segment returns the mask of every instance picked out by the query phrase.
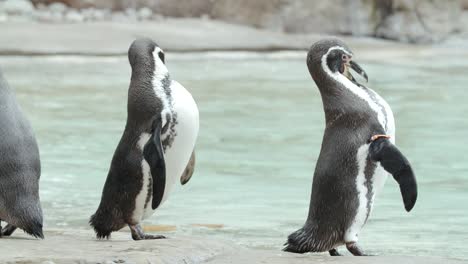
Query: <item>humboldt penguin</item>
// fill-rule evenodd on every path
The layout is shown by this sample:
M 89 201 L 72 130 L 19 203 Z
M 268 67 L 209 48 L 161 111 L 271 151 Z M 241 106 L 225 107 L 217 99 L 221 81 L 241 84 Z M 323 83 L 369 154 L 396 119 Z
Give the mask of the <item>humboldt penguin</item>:
M 127 114 L 127 122 L 121 139 L 115 151 L 104 187 L 100 204 L 95 214 L 91 217 L 90 222 L 95 231 L 98 238 L 109 238 L 111 232 L 116 231 L 128 225 L 131 231 L 131 235 L 134 240 L 153 239 L 165 238 L 163 236 L 145 234 L 140 224 L 142 220 L 151 216 L 163 203 L 168 197 L 174 185 L 178 180 L 182 185 L 188 182 L 194 170 L 195 156 L 194 150 L 199 128 L 199 114 L 197 106 L 191 94 L 180 84 L 172 79 L 166 66 L 165 52 L 152 40 L 145 37 L 134 41 L 129 48 L 128 57 L 132 70 L 130 85 L 128 93 Z
M 326 124 L 320 153 L 314 173 L 310 206 L 307 221 L 303 227 L 289 236 L 284 250 L 299 253 L 328 251 L 330 255 L 340 255 L 336 248 L 344 244 L 353 255 L 367 255 L 358 245 L 358 236 L 369 216 L 373 207 L 375 198 L 383 186 L 388 174 L 392 175 L 399 185 L 405 209 L 409 212 L 415 204 L 417 197 L 417 185 L 415 176 L 408 160 L 395 145 L 395 127 L 393 113 L 387 102 L 373 90 L 358 82 L 351 74 L 351 69 L 367 80 L 368 76 L 353 58 L 353 53 L 346 44 L 337 39 L 323 39 L 312 45 L 307 56 L 307 64 L 309 71 L 321 94 Z
M 4 78 L 0 69 L 0 229 L 1 229 L 0 236 L 10 236 L 18 228 L 37 238 L 44 238 L 43 231 L 43 217 L 39 194 L 39 182 L 41 171 L 40 157 L 38 147 L 34 133 L 29 122 L 25 116 L 16 100 L 15 94 Z M 1 228 L 1 221 L 8 223 L 2 230 Z

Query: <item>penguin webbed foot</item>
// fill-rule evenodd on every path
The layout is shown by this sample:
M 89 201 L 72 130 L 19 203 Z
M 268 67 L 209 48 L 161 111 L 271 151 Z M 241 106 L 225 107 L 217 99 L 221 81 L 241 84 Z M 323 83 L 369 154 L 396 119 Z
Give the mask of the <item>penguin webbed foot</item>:
M 145 240 L 149 240 L 162 239 L 166 239 L 166 237 L 162 235 L 151 235 L 145 234 L 144 237 Z
M 331 256 L 343 256 L 342 254 L 338 252 L 338 250 L 334 248 L 334 249 L 329 250 L 330 257 Z
M 8 225 L 2 229 L 1 230 L 0 238 L 2 236 L 11 236 L 13 233 L 17 228 L 17 227 L 10 224 L 6 224 Z
M 355 256 L 373 256 L 368 254 L 367 254 L 361 249 L 357 243 L 358 242 L 349 242 L 351 243 L 346 243 L 346 246 L 349 252 Z
M 132 239 L 135 240 L 151 240 L 160 239 L 164 239 L 167 237 L 160 235 L 153 235 L 145 234 L 143 231 L 142 227 L 138 224 L 136 225 L 129 225 L 131 231 Z

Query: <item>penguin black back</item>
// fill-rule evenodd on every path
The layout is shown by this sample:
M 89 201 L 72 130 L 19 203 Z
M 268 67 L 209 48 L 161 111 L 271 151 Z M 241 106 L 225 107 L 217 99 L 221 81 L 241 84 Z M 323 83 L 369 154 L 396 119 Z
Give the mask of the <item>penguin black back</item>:
M 349 70 L 353 70 L 367 80 L 367 74 L 353 59 L 353 54 L 347 45 L 338 39 L 324 39 L 312 45 L 307 56 L 307 64 L 309 71 L 321 94 L 326 124 L 322 144 L 313 179 L 311 199 L 308 217 L 304 227 L 289 236 L 285 250 L 300 253 L 329 251 L 331 255 L 337 255 L 336 247 L 345 244 L 350 252 L 356 255 L 363 255 L 357 244 L 358 233 L 366 222 L 372 208 L 375 195 L 383 186 L 387 173 L 391 173 L 400 185 L 405 207 L 409 211 L 413 207 L 416 200 L 417 191 L 415 178 L 408 161 L 393 145 L 395 131 L 394 118 L 390 107 L 377 93 L 356 81 Z
M 8 226 L 2 231 L 2 235 L 10 235 L 14 232 L 16 228 L 21 228 L 27 233 L 35 237 L 43 238 L 42 224 L 43 220 L 42 212 L 39 195 L 39 180 L 41 172 L 39 151 L 33 131 L 28 121 L 25 117 L 16 100 L 15 94 L 4 78 L 0 69 L 0 183 L 0 220 L 8 222 Z
M 112 232 L 120 229 L 126 225 L 137 225 L 133 215 L 135 208 L 135 200 L 143 187 L 143 174 L 141 167 L 143 156 L 137 146 L 143 134 L 150 133 L 154 130 L 152 126 L 156 116 L 162 111 L 163 103 L 154 93 L 154 83 L 155 75 L 159 74 L 154 57 L 154 52 L 158 52 L 157 56 L 164 61 L 164 54 L 155 42 L 147 38 L 134 40 L 128 51 L 128 58 L 132 71 L 130 86 L 128 91 L 127 114 L 127 120 L 124 132 L 112 159 L 111 165 L 103 191 L 101 202 L 95 214 L 91 216 L 90 223 L 95 230 L 98 238 L 108 238 Z M 164 80 L 170 84 L 169 75 Z

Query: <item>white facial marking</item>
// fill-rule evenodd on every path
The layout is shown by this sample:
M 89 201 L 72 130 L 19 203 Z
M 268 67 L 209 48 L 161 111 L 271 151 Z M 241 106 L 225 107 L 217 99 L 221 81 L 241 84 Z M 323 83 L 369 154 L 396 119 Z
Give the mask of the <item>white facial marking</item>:
M 351 54 L 341 46 L 334 46 L 329 49 L 326 54 L 322 56 L 321 63 L 322 69 L 331 77 L 336 81 L 342 84 L 346 88 L 359 97 L 368 103 L 370 107 L 377 115 L 379 123 L 380 123 L 384 129 L 386 126 L 386 119 L 380 105 L 379 105 L 370 98 L 369 94 L 355 84 L 349 79 L 345 76 L 339 72 L 332 72 L 328 66 L 327 62 L 327 58 L 330 53 L 334 50 L 340 50 L 351 56 Z
M 163 52 L 161 48 L 156 47 L 153 53 L 154 60 L 155 64 L 155 70 L 153 76 L 153 88 L 157 97 L 161 99 L 163 105 L 163 109 L 161 113 L 162 123 L 162 127 L 164 127 L 168 121 L 166 115 L 171 113 L 170 108 L 171 110 L 170 101 L 163 85 L 163 81 L 168 77 L 169 73 L 167 68 L 163 61 L 159 57 L 159 52 Z M 167 89 L 171 89 L 168 86 Z

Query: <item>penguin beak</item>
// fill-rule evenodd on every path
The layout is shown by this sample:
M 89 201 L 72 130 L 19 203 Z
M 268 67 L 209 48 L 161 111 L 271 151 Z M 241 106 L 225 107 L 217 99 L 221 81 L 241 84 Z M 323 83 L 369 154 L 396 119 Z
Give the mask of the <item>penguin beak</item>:
M 354 71 L 360 75 L 368 82 L 368 77 L 366 73 L 361 67 L 361 66 L 354 61 L 352 60 L 350 60 L 349 63 L 350 68 Z M 348 70 L 348 74 L 351 75 L 347 77 L 349 78 L 350 76 L 353 80 L 354 79 Z

